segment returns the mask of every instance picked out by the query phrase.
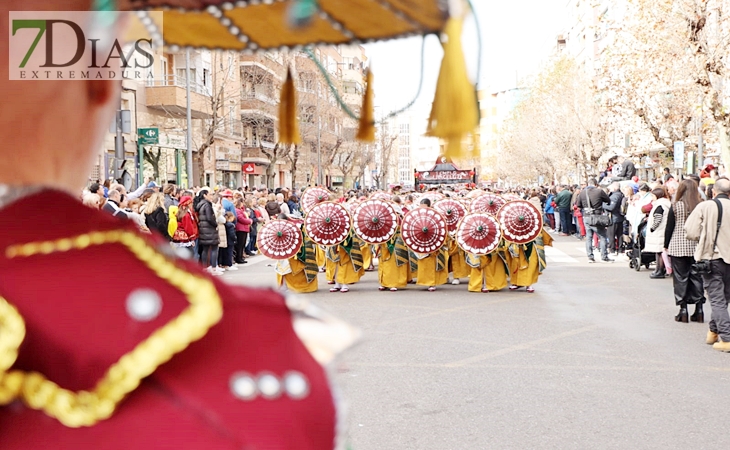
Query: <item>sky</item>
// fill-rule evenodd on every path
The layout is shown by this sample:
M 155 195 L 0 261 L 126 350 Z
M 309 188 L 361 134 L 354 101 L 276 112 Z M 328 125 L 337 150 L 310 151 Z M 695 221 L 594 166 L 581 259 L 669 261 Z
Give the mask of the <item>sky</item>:
M 568 0 L 472 0 L 482 33 L 482 56 L 479 88 L 496 91 L 515 87 L 517 77 L 522 78 L 536 71 L 554 46 L 555 37 L 563 31 L 565 6 Z M 408 104 L 416 94 L 421 70 L 421 52 L 422 38 L 417 37 L 365 45 L 374 76 L 376 116 L 381 116 Z M 427 36 L 423 90 L 413 108 L 418 115 L 427 115 L 433 97 L 443 52 L 436 36 Z M 477 71 L 478 47 L 473 15 L 465 23 L 462 41 L 471 79 L 475 81 Z

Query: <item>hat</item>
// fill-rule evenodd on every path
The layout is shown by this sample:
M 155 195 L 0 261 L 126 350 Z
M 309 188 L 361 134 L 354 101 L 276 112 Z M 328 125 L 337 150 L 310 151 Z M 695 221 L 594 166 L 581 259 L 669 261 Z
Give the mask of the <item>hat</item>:
M 223 197 L 231 198 L 233 195 L 232 191 L 231 191 L 227 189 L 220 194 Z
M 156 188 L 160 186 L 154 181 L 150 181 L 148 185 L 146 186 L 149 188 Z
M 187 205 L 192 204 L 192 197 L 188 196 L 183 196 L 182 198 L 181 196 L 179 203 L 179 207 L 182 207 Z
M 709 163 L 711 164 L 707 164 L 704 169 L 708 171 L 715 170 L 716 168 L 713 164 Z

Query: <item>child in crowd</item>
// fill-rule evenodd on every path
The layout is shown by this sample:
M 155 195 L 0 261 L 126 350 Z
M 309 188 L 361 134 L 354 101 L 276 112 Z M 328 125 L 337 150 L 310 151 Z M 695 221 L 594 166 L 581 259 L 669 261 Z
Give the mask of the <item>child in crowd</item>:
M 238 268 L 233 265 L 233 256 L 236 239 L 236 228 L 234 223 L 235 219 L 234 213 L 226 212 L 225 217 L 226 221 L 225 225 L 227 242 L 227 246 L 223 249 L 222 263 L 221 265 L 224 270 L 238 270 Z

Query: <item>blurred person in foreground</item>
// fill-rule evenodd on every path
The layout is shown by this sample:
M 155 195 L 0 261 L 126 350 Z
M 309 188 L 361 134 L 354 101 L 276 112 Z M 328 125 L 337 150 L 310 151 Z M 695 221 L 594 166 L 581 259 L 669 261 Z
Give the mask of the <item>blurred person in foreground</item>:
M 3 350 L 0 354 L 0 425 L 3 450 L 54 448 L 119 450 L 126 449 L 332 449 L 339 441 L 336 404 L 324 366 L 342 347 L 342 334 L 332 334 L 329 324 L 342 325 L 303 300 L 287 301 L 276 292 L 229 286 L 209 277 L 193 262 L 175 258 L 165 239 L 139 233 L 133 223 L 81 205 L 76 197 L 85 184 L 119 102 L 121 83 L 94 79 L 67 81 L 10 81 L 7 63 L 0 65 L 0 134 L 4 142 L 0 152 L 0 319 Z M 0 60 L 8 62 L 9 10 L 84 11 L 92 8 L 92 0 L 6 0 L 0 3 Z M 109 277 L 88 277 L 88 261 L 113 261 L 122 268 L 124 282 L 110 282 Z M 22 227 L 10 225 L 16 216 L 27 219 Z M 312 330 L 327 339 L 312 341 Z M 292 321 L 307 321 L 295 331 Z M 54 218 L 52 228 L 47 225 L 48 216 Z M 126 2 L 109 9 L 129 7 Z
M 704 286 L 708 295 L 712 311 L 706 343 L 712 344 L 714 349 L 724 352 L 730 352 L 730 316 L 728 312 L 728 299 L 730 295 L 730 225 L 730 200 L 728 196 L 730 192 L 730 181 L 726 178 L 721 178 L 716 181 L 715 186 L 717 194 L 714 200 L 701 202 L 688 217 L 685 226 L 687 239 L 698 242 L 694 256 L 695 260 L 700 263 L 706 263 L 707 269 L 702 271 Z

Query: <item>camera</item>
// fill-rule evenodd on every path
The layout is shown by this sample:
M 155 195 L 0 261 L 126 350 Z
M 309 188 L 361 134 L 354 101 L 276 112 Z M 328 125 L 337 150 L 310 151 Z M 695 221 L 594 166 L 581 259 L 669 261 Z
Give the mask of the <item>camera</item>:
M 711 266 L 711 260 L 702 260 L 697 262 L 692 265 L 691 270 L 692 274 L 702 275 L 706 275 L 712 273 Z

